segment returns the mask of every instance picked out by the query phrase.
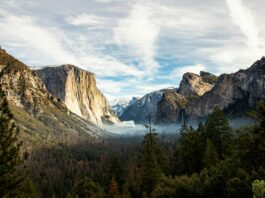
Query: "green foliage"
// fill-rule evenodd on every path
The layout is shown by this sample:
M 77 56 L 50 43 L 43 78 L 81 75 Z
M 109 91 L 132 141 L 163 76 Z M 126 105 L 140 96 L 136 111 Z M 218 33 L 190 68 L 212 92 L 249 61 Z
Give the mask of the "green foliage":
M 100 186 L 92 181 L 92 180 L 88 178 L 84 178 L 77 182 L 73 189 L 73 197 L 84 198 L 102 198 L 104 197 L 104 193 Z M 69 193 L 68 196 L 70 196 Z
M 162 174 L 162 155 L 159 143 L 157 138 L 157 134 L 149 133 L 145 135 L 142 145 L 141 159 L 142 171 L 142 185 L 143 191 L 147 193 L 147 195 L 151 193 L 155 186 L 158 182 Z
M 265 103 L 262 101 L 257 104 L 256 110 L 251 113 L 252 117 L 257 120 L 258 124 L 241 129 L 237 139 L 237 151 L 238 156 L 244 165 L 248 170 L 253 170 L 253 168 L 256 172 L 261 167 L 265 168 Z
M 206 122 L 204 129 L 204 134 L 206 139 L 209 138 L 215 146 L 216 147 L 216 151 L 220 160 L 223 160 L 225 156 L 230 154 L 231 152 L 232 134 L 232 130 L 229 125 L 229 123 L 223 112 L 217 107 L 215 107 L 212 114 L 209 117 Z
M 119 186 L 114 177 L 113 177 L 110 182 L 109 188 L 108 195 L 109 198 L 119 198 L 121 197 L 120 194 L 119 190 Z
M 265 196 L 265 181 L 263 180 L 255 180 L 255 182 L 254 180 L 252 184 L 253 198 L 264 198 Z
M 200 135 L 200 131 L 189 128 L 185 125 L 184 124 L 180 130 L 180 136 L 178 141 L 178 145 L 177 149 L 175 153 L 175 171 L 178 175 L 183 174 L 191 174 L 194 172 L 199 172 L 201 168 L 201 160 L 203 152 L 203 147 Z
M 196 130 L 186 125 L 182 126 L 178 138 L 164 134 L 161 141 L 158 136 L 151 131 L 144 138 L 140 137 L 134 138 L 109 139 L 101 143 L 81 142 L 77 144 L 60 144 L 47 148 L 42 148 L 34 152 L 31 156 L 31 169 L 34 179 L 41 191 L 41 197 L 86 197 L 102 197 L 105 191 L 105 197 L 119 197 L 123 198 L 144 197 L 171 197 L 234 198 L 248 198 L 253 196 L 253 188 L 252 183 L 255 179 L 260 181 L 265 179 L 264 136 L 264 127 L 262 123 L 265 117 L 263 105 L 261 102 L 255 113 L 251 113 L 258 120 L 255 125 L 242 128 L 232 137 L 232 132 L 224 115 L 217 108 L 209 118 L 205 125 L 200 124 Z M 85 182 L 79 178 L 91 178 Z
M 19 130 L 15 123 L 13 119 L 13 115 L 9 109 L 7 101 L 3 93 L 0 91 L 0 197 L 36 197 L 37 194 L 31 181 L 27 176 L 27 174 L 23 165 L 23 161 L 20 156 L 20 152 L 21 142 L 18 141 Z
M 205 168 L 209 168 L 217 164 L 218 160 L 218 157 L 214 146 L 211 140 L 209 139 L 207 139 L 206 147 L 205 150 L 202 161 L 203 165 Z

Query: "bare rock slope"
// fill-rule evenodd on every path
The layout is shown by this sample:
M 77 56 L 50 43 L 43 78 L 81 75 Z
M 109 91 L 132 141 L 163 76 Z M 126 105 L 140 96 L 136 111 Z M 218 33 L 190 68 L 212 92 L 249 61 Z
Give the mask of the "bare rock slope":
M 100 92 L 96 86 L 96 81 L 95 74 L 85 71 L 75 66 L 71 65 L 63 65 L 58 67 L 47 67 L 36 71 L 36 72 L 44 82 L 46 87 L 51 94 L 57 98 L 64 102 L 68 109 L 72 112 L 87 120 L 92 122 L 100 126 L 107 123 L 111 124 L 120 122 L 116 115 L 112 111 L 105 96 Z
M 68 139 L 71 140 L 77 139 L 84 137 L 95 139 L 101 138 L 106 133 L 91 123 L 69 112 L 64 103 L 63 103 L 52 96 L 46 89 L 44 84 L 35 72 L 30 70 L 30 68 L 10 55 L 4 50 L 0 48 L 0 78 L 1 88 L 4 92 L 9 102 L 10 107 L 19 126 L 23 133 L 24 139 L 28 142 L 34 142 L 40 144 L 45 143 L 46 141 L 50 143 L 61 138 L 63 141 Z

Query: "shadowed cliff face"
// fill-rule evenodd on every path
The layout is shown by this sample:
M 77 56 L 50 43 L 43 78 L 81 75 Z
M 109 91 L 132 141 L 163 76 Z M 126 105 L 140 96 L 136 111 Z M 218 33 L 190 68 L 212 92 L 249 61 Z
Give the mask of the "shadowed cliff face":
M 36 71 L 45 84 L 48 91 L 56 97 L 63 101 L 69 110 L 74 113 L 100 126 L 104 124 L 118 123 L 119 119 L 115 115 L 110 108 L 107 100 L 103 94 L 97 89 L 95 75 L 91 73 L 71 65 L 64 65 L 59 67 L 47 67 Z
M 187 104 L 187 114 L 193 117 L 204 117 L 208 115 L 212 111 L 215 106 L 217 106 L 229 113 L 233 114 L 237 112 L 243 112 L 246 110 L 255 106 L 256 102 L 262 99 L 265 99 L 265 58 L 262 59 L 253 64 L 249 69 L 243 70 L 239 70 L 238 72 L 231 74 L 224 74 L 220 76 L 216 84 L 212 90 L 206 93 L 201 97 Z
M 164 93 L 162 99 L 158 104 L 156 118 L 156 122 L 161 124 L 164 123 L 174 123 L 180 120 L 180 109 L 185 109 L 185 116 L 192 120 L 196 120 L 207 117 L 211 113 L 215 106 L 217 106 L 229 115 L 240 117 L 246 116 L 246 112 L 255 106 L 256 102 L 262 99 L 265 99 L 265 58 L 262 59 L 253 64 L 249 69 L 243 70 L 230 74 L 223 74 L 217 78 L 216 76 L 205 72 L 201 72 L 200 76 L 192 73 L 187 73 L 184 75 L 177 93 Z M 182 97 L 178 96 L 179 93 Z M 182 100 L 184 96 L 185 100 Z
M 165 124 L 176 123 L 180 121 L 182 109 L 184 108 L 187 102 L 187 101 L 186 97 L 180 94 L 173 90 L 169 90 L 164 92 L 162 100 L 158 103 L 157 111 L 156 116 L 156 123 L 161 124 Z
M 126 109 L 120 117 L 121 120 L 123 121 L 127 121 L 132 120 L 136 122 L 134 123 L 140 124 L 149 122 L 148 121 L 150 115 L 151 121 L 155 121 L 155 117 L 157 109 L 157 105 L 158 103 L 161 99 L 163 95 L 164 90 L 159 90 L 161 91 L 158 91 L 147 94 L 141 98 L 135 101 L 126 108 Z
M 158 124 L 164 124 L 177 123 L 181 121 L 185 111 L 184 109 L 188 106 L 189 102 L 197 99 L 207 92 L 208 92 L 213 88 L 216 81 L 217 77 L 209 73 L 201 72 L 201 74 L 199 75 L 192 73 L 185 73 L 182 79 L 178 90 L 169 90 L 163 93 L 163 96 L 161 100 L 157 105 L 157 109 L 155 122 Z

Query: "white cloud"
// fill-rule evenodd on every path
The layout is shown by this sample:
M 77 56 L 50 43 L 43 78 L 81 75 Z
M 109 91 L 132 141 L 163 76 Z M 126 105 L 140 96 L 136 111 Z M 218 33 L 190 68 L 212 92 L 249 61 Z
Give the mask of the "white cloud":
M 85 13 L 81 14 L 80 14 L 76 16 L 70 16 L 66 18 L 68 19 L 66 19 L 69 24 L 77 26 L 84 25 L 91 25 L 89 26 L 102 25 L 104 22 L 104 20 L 100 17 L 93 15 L 89 15 Z
M 259 39 L 258 37 L 259 31 L 256 25 L 255 24 L 255 18 L 251 12 L 247 7 L 245 7 L 242 1 L 243 0 L 226 0 L 226 1 L 231 13 L 230 13 L 234 23 L 238 26 L 242 32 L 247 38 L 247 42 L 246 42 L 249 47 L 255 50 L 258 50 Z
M 172 79 L 178 79 L 182 78 L 183 74 L 187 73 L 188 72 L 194 73 L 199 75 L 200 71 L 205 71 L 206 69 L 206 67 L 204 65 L 200 64 L 195 64 L 197 65 L 183 66 L 179 67 L 173 70 L 169 77 Z
M 33 18 L 28 16 L 17 16 L 1 10 L 0 19 L 0 39 L 2 43 L 10 46 L 9 43 L 20 43 L 21 47 L 21 52 L 25 56 L 31 56 L 27 59 L 38 61 L 38 64 L 49 65 L 49 64 L 56 65 L 67 63 L 76 65 L 95 73 L 99 76 L 114 76 L 118 75 L 123 76 L 141 76 L 143 73 L 132 66 L 127 65 L 108 55 L 101 54 L 96 51 L 88 54 L 84 52 L 81 49 L 73 47 L 78 44 L 64 33 L 62 30 L 55 28 L 50 28 L 36 24 Z M 91 49 L 95 49 L 93 45 Z
M 201 70 L 217 73 L 231 72 L 248 67 L 264 54 L 265 44 L 265 28 L 263 20 L 265 16 L 263 9 L 265 1 L 257 0 L 248 1 L 244 0 L 205 0 L 201 2 L 194 0 L 185 1 L 167 0 L 127 0 L 94 0 L 88 1 L 84 4 L 83 0 L 48 0 L 44 1 L 26 0 L 5 0 L 1 2 L 0 17 L 0 44 L 15 56 L 28 64 L 39 65 L 71 63 L 95 73 L 99 78 L 99 85 L 103 92 L 109 96 L 122 97 L 141 96 L 148 92 L 170 86 L 170 82 L 175 86 L 185 72 L 193 72 L 197 73 Z M 170 71 L 173 65 L 184 65 L 177 69 Z M 111 80 L 101 80 L 107 77 L 116 77 Z M 185 67 L 185 62 L 191 65 Z M 202 65 L 193 65 L 200 62 Z
M 64 46 L 60 42 L 60 41 L 52 32 L 51 28 L 43 28 L 35 24 L 33 19 L 28 16 L 16 16 L 9 13 L 1 10 L 1 17 L 4 17 L 0 21 L 0 30 L 1 28 L 0 34 L 2 38 L 2 42 L 10 41 L 23 43 L 25 50 L 31 50 L 31 52 L 36 52 L 32 54 L 38 54 L 40 57 L 45 56 L 41 59 L 45 59 L 45 57 L 49 57 L 49 59 L 57 63 L 66 61 L 70 63 L 76 63 L 77 61 L 75 57 L 71 54 L 66 51 Z
M 156 48 L 155 44 L 157 40 L 159 35 L 160 27 L 156 24 L 152 14 L 151 8 L 141 3 L 136 3 L 130 12 L 129 16 L 119 21 L 117 27 L 115 27 L 113 31 L 115 40 L 119 45 L 131 48 L 133 52 L 137 56 L 142 58 L 143 63 L 146 67 L 144 68 L 148 71 L 153 72 L 158 68 L 158 64 L 154 61 L 154 57 L 156 53 Z

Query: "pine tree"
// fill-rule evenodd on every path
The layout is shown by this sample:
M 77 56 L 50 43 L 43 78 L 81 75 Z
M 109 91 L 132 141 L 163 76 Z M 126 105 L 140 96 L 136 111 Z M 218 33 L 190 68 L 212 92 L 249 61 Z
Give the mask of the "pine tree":
M 112 177 L 109 187 L 109 197 L 112 198 L 120 198 L 121 196 L 119 190 L 119 186 L 114 177 Z
M 218 159 L 223 160 L 226 154 L 227 156 L 231 151 L 232 130 L 229 125 L 229 123 L 223 112 L 217 107 L 215 107 L 212 114 L 211 114 L 207 120 L 204 128 L 205 142 L 205 144 L 208 137 L 212 142 L 216 149 L 217 155 L 218 153 Z
M 202 150 L 203 145 L 201 142 L 200 132 L 198 130 L 194 130 L 192 127 L 182 126 L 180 130 L 180 135 L 178 141 L 177 148 L 175 152 L 175 173 L 178 175 L 187 174 L 191 174 L 195 172 L 199 172 L 201 168 L 201 164 L 203 149 Z
M 211 140 L 209 139 L 207 139 L 207 141 L 205 151 L 203 156 L 203 160 L 202 161 L 205 168 L 209 168 L 213 166 L 218 162 L 218 158 L 217 154 L 215 150 L 215 148 Z
M 142 177 L 142 184 L 143 192 L 144 192 L 148 195 L 151 193 L 155 186 L 158 182 L 162 174 L 162 160 L 163 162 L 161 149 L 157 138 L 157 134 L 152 133 L 151 124 L 149 133 L 145 135 L 142 145 L 141 161 L 142 169 L 142 173 L 141 171 Z
M 103 190 L 101 188 L 98 184 L 94 182 L 89 178 L 86 178 L 86 177 L 82 179 L 74 186 L 73 191 L 73 197 L 88 198 L 103 198 L 104 196 Z M 68 191 L 67 196 L 71 197 L 71 193 L 69 192 Z
M 261 101 L 257 103 L 255 111 L 251 112 L 251 114 L 250 114 L 257 122 L 255 125 L 241 129 L 243 132 L 245 129 L 245 132 L 241 133 L 238 138 L 237 141 L 237 148 L 238 154 L 242 162 L 246 168 L 250 170 L 255 169 L 255 172 L 256 171 L 262 167 L 265 169 L 265 115 L 265 105 L 264 101 Z
M 5 197 L 22 196 L 20 194 L 23 182 L 25 179 L 23 175 L 20 170 L 23 162 L 20 156 L 20 150 L 21 142 L 18 142 L 17 138 L 19 131 L 13 119 L 13 116 L 9 109 L 7 101 L 2 91 L 0 94 L 0 197 Z

